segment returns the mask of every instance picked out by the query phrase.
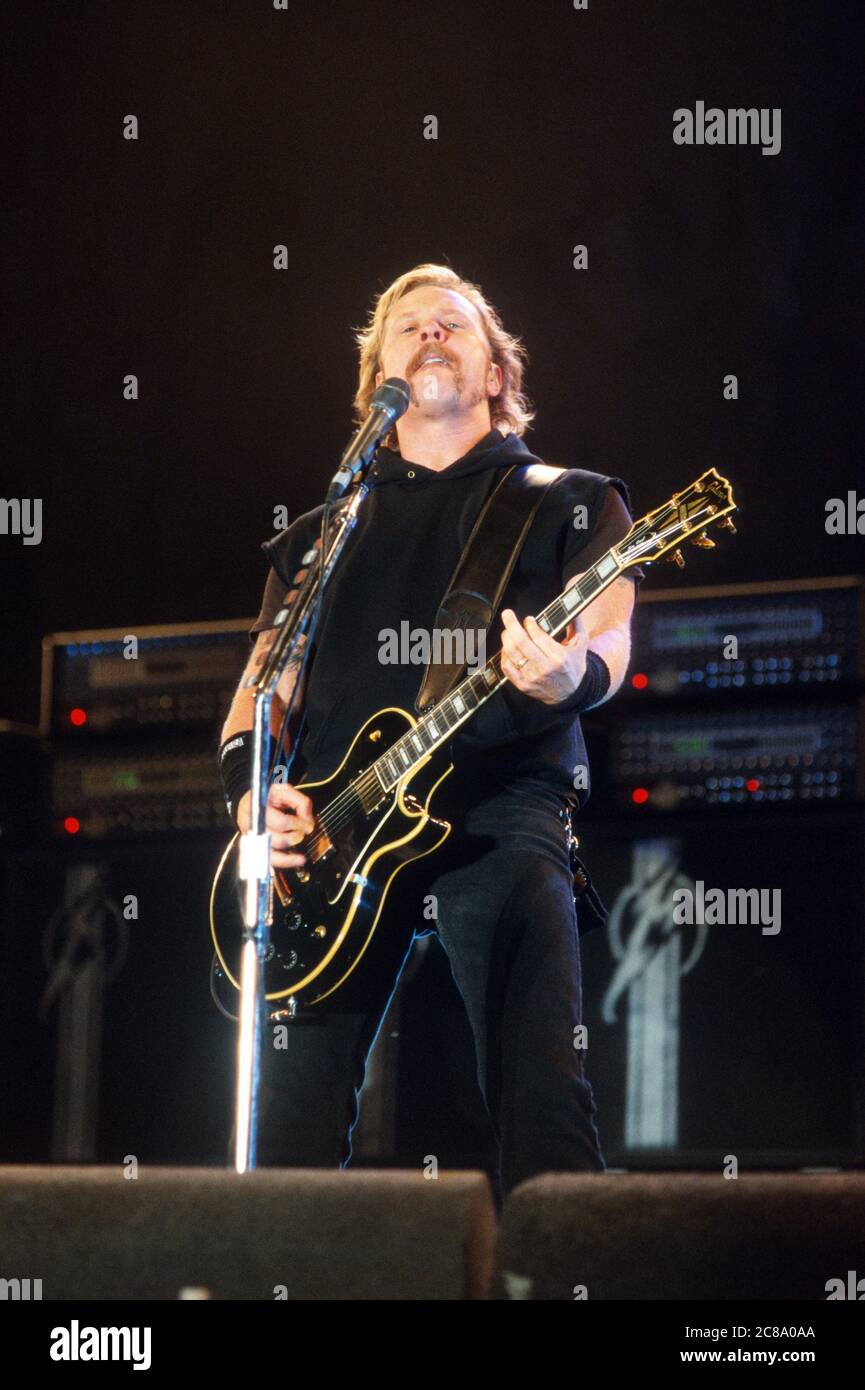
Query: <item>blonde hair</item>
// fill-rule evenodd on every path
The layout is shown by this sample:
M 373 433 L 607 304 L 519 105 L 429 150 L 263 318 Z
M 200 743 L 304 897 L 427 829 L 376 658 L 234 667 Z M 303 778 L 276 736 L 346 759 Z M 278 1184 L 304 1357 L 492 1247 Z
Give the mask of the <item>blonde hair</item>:
M 535 416 L 522 389 L 523 370 L 528 356 L 520 339 L 506 332 L 496 311 L 487 301 L 478 285 L 465 280 L 449 267 L 425 262 L 395 279 L 379 296 L 365 328 L 354 331 L 360 350 L 359 378 L 354 403 L 356 422 L 360 424 L 366 419 L 375 389 L 375 376 L 381 368 L 381 353 L 388 314 L 399 300 L 414 289 L 430 285 L 457 291 L 475 307 L 481 318 L 491 351 L 491 360 L 501 368 L 503 385 L 498 396 L 488 398 L 493 427 L 521 436 Z M 390 447 L 397 447 L 396 432 L 392 430 L 384 442 Z

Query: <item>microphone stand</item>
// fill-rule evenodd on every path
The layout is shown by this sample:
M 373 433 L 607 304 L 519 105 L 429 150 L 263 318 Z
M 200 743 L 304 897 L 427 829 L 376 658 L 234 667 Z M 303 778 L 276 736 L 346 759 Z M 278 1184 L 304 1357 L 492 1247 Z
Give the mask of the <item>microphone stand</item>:
M 309 564 L 307 575 L 292 604 L 277 615 L 276 624 L 280 628 L 260 676 L 251 678 L 247 686 L 255 691 L 253 736 L 251 826 L 239 839 L 239 875 L 244 884 L 240 987 L 234 1139 L 234 1168 L 239 1174 L 256 1168 L 259 1109 L 260 1061 L 267 1004 L 264 967 L 270 947 L 273 901 L 273 877 L 271 861 L 271 837 L 265 828 L 268 791 L 268 758 L 272 699 L 281 675 L 314 615 L 320 568 L 322 586 L 326 585 L 370 490 L 364 481 L 356 481 L 344 499 L 336 503 L 324 545 Z M 293 1018 L 298 1003 L 291 995 L 285 1014 Z

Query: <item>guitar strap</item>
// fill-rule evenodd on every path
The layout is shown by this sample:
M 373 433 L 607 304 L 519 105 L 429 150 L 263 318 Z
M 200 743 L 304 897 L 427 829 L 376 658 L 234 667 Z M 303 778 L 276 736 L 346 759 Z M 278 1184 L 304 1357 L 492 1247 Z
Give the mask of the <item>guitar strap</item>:
M 538 462 L 506 468 L 492 489 L 481 509 L 439 608 L 434 625 L 436 629 L 487 632 L 494 618 L 537 509 L 548 489 L 564 470 Z M 434 663 L 431 657 L 427 665 L 415 702 L 415 711 L 421 715 L 450 692 L 462 680 L 467 662 Z
M 453 575 L 435 620 L 435 628 L 489 630 L 534 516 L 546 492 L 563 470 L 552 466 L 536 463 L 508 468 L 491 491 L 480 512 Z M 583 862 L 576 855 L 577 840 L 573 835 L 569 809 L 565 823 L 568 829 L 569 851 L 579 934 L 605 924 L 608 914 Z M 451 691 L 465 673 L 465 663 L 435 664 L 429 661 L 415 703 L 415 711 L 421 715 Z

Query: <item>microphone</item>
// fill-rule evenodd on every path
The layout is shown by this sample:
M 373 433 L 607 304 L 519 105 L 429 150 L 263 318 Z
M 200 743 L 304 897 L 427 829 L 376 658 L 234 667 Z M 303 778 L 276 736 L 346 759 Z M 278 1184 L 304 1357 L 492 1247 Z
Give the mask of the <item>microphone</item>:
M 407 382 L 401 378 L 393 377 L 386 380 L 375 392 L 372 397 L 369 415 L 350 442 L 342 457 L 339 468 L 332 480 L 325 499 L 326 505 L 342 497 L 361 469 L 367 465 L 380 441 L 388 432 L 392 425 L 404 414 L 410 403 L 410 390 Z

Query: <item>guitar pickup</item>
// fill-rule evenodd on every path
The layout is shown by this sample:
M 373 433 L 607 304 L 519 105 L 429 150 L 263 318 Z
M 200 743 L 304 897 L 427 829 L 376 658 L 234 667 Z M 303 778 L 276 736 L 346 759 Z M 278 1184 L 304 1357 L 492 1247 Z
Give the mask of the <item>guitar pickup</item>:
M 311 862 L 318 863 L 325 859 L 329 854 L 333 852 L 334 847 L 332 842 L 316 818 L 315 825 L 315 830 L 316 846 L 310 856 Z

